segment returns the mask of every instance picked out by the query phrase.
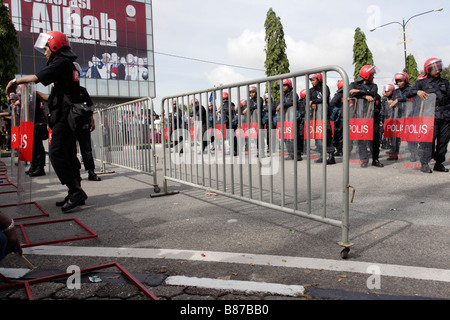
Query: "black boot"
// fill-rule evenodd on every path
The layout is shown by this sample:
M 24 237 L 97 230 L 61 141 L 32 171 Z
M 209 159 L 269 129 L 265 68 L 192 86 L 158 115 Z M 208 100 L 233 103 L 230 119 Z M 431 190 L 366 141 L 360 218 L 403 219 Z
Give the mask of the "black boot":
M 44 176 L 45 175 L 45 171 L 43 167 L 41 166 L 39 166 L 34 169 L 36 170 L 30 171 L 29 176 L 30 174 L 30 177 Z
M 328 154 L 327 163 L 328 165 L 332 164 L 336 164 L 336 162 L 334 156 L 334 152 L 329 152 Z
M 57 201 L 56 204 L 57 207 L 61 207 L 68 202 L 69 198 L 69 195 L 68 195 L 61 201 Z M 81 205 L 85 205 L 85 201 L 82 201 L 78 204 Z
M 82 189 L 79 183 L 78 178 L 71 183 L 67 184 L 69 188 L 69 192 L 68 199 L 66 203 L 65 202 L 61 209 L 64 213 L 80 205 L 82 205 L 88 197 L 84 191 Z
M 88 180 L 93 181 L 101 181 L 101 178 L 97 176 L 97 174 L 93 171 L 95 170 L 89 170 L 88 173 Z
M 379 167 L 384 167 L 384 165 L 378 160 L 373 160 L 372 165 L 372 166 Z
M 429 166 L 429 164 L 427 163 L 422 163 L 421 166 L 420 170 L 425 173 L 431 173 L 433 172 Z
M 445 172 L 449 172 L 449 169 L 448 169 L 441 163 L 436 162 L 433 169 L 434 171 Z
M 27 169 L 24 173 L 27 175 L 31 175 L 31 174 L 35 169 L 36 168 L 32 165 L 31 165 L 28 170 Z

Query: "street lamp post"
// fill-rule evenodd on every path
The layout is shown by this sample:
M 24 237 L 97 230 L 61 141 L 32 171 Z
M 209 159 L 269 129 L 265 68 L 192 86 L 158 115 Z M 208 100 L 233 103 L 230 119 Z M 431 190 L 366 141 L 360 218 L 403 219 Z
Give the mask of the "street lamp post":
M 411 19 L 415 18 L 415 17 L 434 12 L 442 11 L 444 9 L 442 8 L 438 8 L 440 9 L 436 9 L 420 13 L 415 15 L 411 17 L 405 22 L 405 18 L 403 18 L 402 22 L 396 22 L 396 21 L 384 24 L 369 30 L 372 32 L 382 27 L 393 24 L 398 24 L 402 27 L 403 39 L 404 49 L 404 53 L 405 71 L 407 72 L 407 60 L 406 39 L 406 29 L 407 25 Z

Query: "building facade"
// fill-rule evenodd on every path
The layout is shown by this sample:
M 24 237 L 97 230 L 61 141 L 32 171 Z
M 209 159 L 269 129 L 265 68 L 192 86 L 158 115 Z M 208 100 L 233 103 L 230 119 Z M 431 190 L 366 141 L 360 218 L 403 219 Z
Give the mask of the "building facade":
M 39 34 L 54 30 L 63 32 L 68 36 L 72 49 L 78 56 L 77 61 L 82 69 L 81 78 L 81 85 L 86 87 L 94 101 L 99 106 L 119 103 L 145 97 L 155 98 L 155 77 L 153 43 L 152 0 L 4 0 L 5 4 L 9 9 L 11 19 L 17 31 L 21 48 L 18 54 L 18 76 L 34 74 L 47 64 L 45 57 L 34 49 L 34 44 Z M 48 93 L 49 89 L 39 84 L 37 90 Z

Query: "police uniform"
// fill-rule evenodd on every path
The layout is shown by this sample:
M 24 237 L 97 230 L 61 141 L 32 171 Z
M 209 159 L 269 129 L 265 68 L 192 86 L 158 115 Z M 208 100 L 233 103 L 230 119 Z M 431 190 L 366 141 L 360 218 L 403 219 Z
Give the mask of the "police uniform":
M 424 79 L 419 80 L 413 85 L 412 89 L 416 93 L 421 90 L 429 94 L 433 93 L 436 94 L 435 121 L 433 140 L 431 147 L 431 152 L 423 152 L 423 150 L 427 148 L 428 143 L 422 145 L 419 151 L 419 155 L 422 166 L 428 166 L 428 162 L 433 158 L 435 159 L 436 163 L 434 167 L 434 171 L 448 172 L 448 169 L 445 168 L 442 163 L 445 162 L 445 156 L 447 152 L 447 147 L 450 140 L 450 82 L 442 78 L 433 78 L 429 75 Z
M 320 80 L 318 87 L 313 87 L 309 89 L 310 95 L 311 103 L 316 105 L 323 104 L 325 98 L 328 107 L 330 104 L 330 91 L 328 86 L 326 86 L 326 98 L 323 97 L 323 85 Z M 335 149 L 333 141 L 333 135 L 330 120 L 330 114 L 328 111 L 328 119 L 326 120 L 327 134 L 327 145 L 326 150 L 328 154 L 327 163 L 330 164 L 335 164 L 334 153 Z M 318 159 L 315 162 L 321 163 L 323 160 L 322 150 L 323 140 L 316 140 L 316 146 L 320 154 Z
M 342 156 L 343 148 L 343 115 L 342 111 L 343 107 L 343 88 L 338 89 L 330 102 L 329 114 L 330 120 L 334 121 L 334 130 L 333 143 L 336 150 L 335 156 Z
M 354 82 L 350 83 L 350 90 L 358 88 L 359 92 L 351 94 L 349 98 L 365 99 L 365 96 L 369 96 L 373 97 L 374 101 L 374 112 L 373 133 L 373 137 L 372 141 L 369 145 L 369 148 L 372 154 L 372 165 L 378 167 L 383 167 L 383 164 L 380 163 L 378 159 L 380 150 L 380 136 L 379 132 L 380 128 L 379 124 L 381 119 L 381 98 L 378 94 L 378 87 L 374 82 L 367 84 L 363 83 L 363 79 L 360 77 Z M 358 140 L 357 142 L 360 159 L 362 162 L 361 167 L 367 167 L 369 159 L 369 154 L 366 145 L 367 141 L 362 140 Z
M 47 123 L 44 114 L 43 101 L 38 97 L 37 97 L 35 106 L 34 127 L 33 145 L 32 162 L 29 171 L 25 173 L 27 173 L 32 177 L 42 176 L 45 175 L 45 158 L 46 156 L 43 141 L 48 139 L 48 134 Z
M 92 153 L 91 138 L 91 118 L 86 118 L 80 128 L 75 131 L 76 138 L 80 147 L 80 151 L 85 169 L 88 171 L 88 179 L 92 181 L 100 181 L 101 179 L 94 173 L 95 165 Z M 92 101 L 88 92 L 85 87 L 80 87 L 81 101 L 87 105 L 90 109 L 93 105 L 93 101 Z

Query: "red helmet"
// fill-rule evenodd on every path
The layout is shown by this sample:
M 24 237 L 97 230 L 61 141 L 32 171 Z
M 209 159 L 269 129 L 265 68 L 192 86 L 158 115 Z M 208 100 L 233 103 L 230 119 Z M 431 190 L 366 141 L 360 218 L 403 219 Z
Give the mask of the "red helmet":
M 384 96 L 388 96 L 387 95 L 386 93 L 392 91 L 396 90 L 395 89 L 395 86 L 393 84 L 389 84 L 385 86 L 384 89 Z
M 343 80 L 339 80 L 337 84 L 337 86 L 338 90 L 342 88 L 344 83 L 343 84 Z
M 199 103 L 198 99 L 196 98 L 195 97 L 195 102 L 196 104 Z M 194 99 L 191 99 L 191 102 L 190 102 L 192 106 L 194 103 Z
M 35 45 L 35 49 L 41 52 L 41 53 L 45 53 L 45 47 L 48 46 L 51 52 L 56 53 L 54 52 L 59 52 L 63 55 L 74 60 L 77 56 L 73 52 L 70 47 L 70 44 L 65 34 L 59 31 L 50 31 L 46 33 L 41 33 L 36 41 Z
M 442 71 L 442 60 L 435 58 L 430 58 L 425 62 L 424 67 L 425 74 L 428 75 L 431 71 L 436 70 Z
M 317 73 L 315 74 L 311 74 L 309 77 L 310 80 L 315 78 L 320 82 L 322 82 L 322 75 L 321 73 Z
M 284 79 L 283 82 L 283 86 L 286 85 L 288 85 L 292 90 L 292 81 L 288 79 Z
M 398 72 L 397 74 L 396 72 L 394 79 L 396 83 L 397 81 L 398 80 L 402 80 L 406 82 L 407 83 L 409 83 L 409 75 L 405 72 Z
M 13 100 L 20 100 L 18 95 L 14 93 L 10 93 L 8 100 L 10 101 Z
M 304 99 L 306 98 L 306 89 L 302 89 L 304 90 L 301 90 L 300 95 L 301 98 Z
M 223 100 L 227 100 L 229 96 L 228 93 L 229 92 L 223 92 L 222 100 L 223 98 Z
M 375 74 L 376 73 L 375 66 L 369 65 L 364 65 L 360 70 L 360 75 L 363 79 L 367 80 L 369 79 L 371 74 Z
M 249 92 L 257 92 L 257 87 L 256 86 L 252 86 L 249 88 Z
M 247 100 L 245 99 L 241 99 L 240 104 L 241 107 L 243 108 L 247 106 Z

